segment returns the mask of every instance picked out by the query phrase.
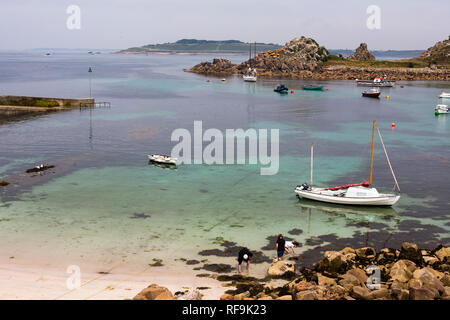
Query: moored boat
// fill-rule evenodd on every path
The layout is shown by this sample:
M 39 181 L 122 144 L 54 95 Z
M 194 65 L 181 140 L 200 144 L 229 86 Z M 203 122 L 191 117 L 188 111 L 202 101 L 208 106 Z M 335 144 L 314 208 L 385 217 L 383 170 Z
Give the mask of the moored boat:
M 435 107 L 435 115 L 444 114 L 448 114 L 449 112 L 448 107 L 447 105 L 439 104 Z
M 378 89 L 373 88 L 368 91 L 364 91 L 362 92 L 362 96 L 365 97 L 378 98 L 380 95 L 380 90 Z
M 149 160 L 152 162 L 164 164 L 175 165 L 178 159 L 176 157 L 166 156 L 168 155 L 151 154 L 153 155 L 148 155 Z
M 273 90 L 276 92 L 281 93 L 288 93 L 288 89 L 289 90 L 286 86 L 282 84 L 282 85 L 277 86 L 277 88 Z
M 439 94 L 439 98 L 445 98 L 450 99 L 450 93 L 447 93 L 442 90 L 440 96 Z
M 348 205 L 373 206 L 393 206 L 400 198 L 400 189 L 388 156 L 379 129 L 378 132 L 388 164 L 395 182 L 398 192 L 397 194 L 379 193 L 377 189 L 372 187 L 373 152 L 375 128 L 375 120 L 373 123 L 372 146 L 370 172 L 369 182 L 365 181 L 358 184 L 351 184 L 328 188 L 313 187 L 313 143 L 311 146 L 311 173 L 310 184 L 304 183 L 295 187 L 294 191 L 299 198 L 303 198 L 318 201 L 335 204 Z
M 383 78 L 376 78 L 373 80 L 359 80 L 357 79 L 355 80 L 358 86 L 363 86 L 382 87 L 392 87 L 395 85 L 395 81 L 390 80 L 389 81 L 385 75 Z
M 302 86 L 302 89 L 305 90 L 314 90 L 318 91 L 323 90 L 324 86 Z
M 256 72 L 254 73 L 256 74 L 247 74 L 243 75 L 243 80 L 246 82 L 255 82 L 257 81 Z

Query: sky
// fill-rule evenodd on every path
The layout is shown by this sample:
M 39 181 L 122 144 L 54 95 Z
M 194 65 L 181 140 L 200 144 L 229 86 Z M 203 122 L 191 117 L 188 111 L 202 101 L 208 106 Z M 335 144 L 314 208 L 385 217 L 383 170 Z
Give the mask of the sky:
M 282 44 L 301 35 L 314 38 L 319 44 L 331 49 L 354 49 L 362 42 L 366 42 L 370 50 L 423 50 L 450 36 L 450 0 L 343 0 L 339 1 L 313 0 L 158 0 L 0 0 L 1 17 L 0 22 L 0 50 L 18 50 L 36 48 L 78 48 L 121 49 L 149 44 L 171 42 L 184 38 L 215 40 L 233 39 L 248 42 L 268 42 Z M 74 16 L 66 10 L 72 5 L 76 5 L 80 10 L 79 29 L 69 29 L 66 22 Z M 371 21 L 379 21 L 379 29 L 368 29 L 367 19 Z M 379 7 L 379 13 L 374 20 L 373 11 L 366 13 L 370 5 Z

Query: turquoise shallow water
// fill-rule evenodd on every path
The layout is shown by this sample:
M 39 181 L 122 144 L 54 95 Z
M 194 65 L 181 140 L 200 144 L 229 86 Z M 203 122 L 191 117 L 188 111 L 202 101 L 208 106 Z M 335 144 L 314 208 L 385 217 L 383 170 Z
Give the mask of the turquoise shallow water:
M 360 98 L 361 90 L 350 81 L 329 81 L 321 83 L 330 91 L 318 92 L 300 91 L 304 81 L 283 81 L 295 93 L 280 97 L 272 91 L 280 80 L 259 80 L 257 84 L 243 83 L 240 78 L 231 77 L 225 82 L 188 73 L 181 70 L 211 57 L 193 56 L 141 56 L 64 54 L 45 57 L 34 54 L 0 55 L 0 65 L 5 71 L 0 80 L 4 92 L 13 94 L 82 97 L 88 94 L 87 66 L 94 67 L 93 92 L 98 101 L 112 101 L 112 109 L 76 110 L 7 122 L 0 125 L 0 178 L 7 178 L 39 163 L 57 161 L 68 165 L 69 169 L 51 179 L 25 187 L 1 190 L 0 216 L 1 240 L 11 252 L 20 252 L 23 247 L 47 254 L 67 254 L 114 259 L 136 255 L 146 260 L 174 252 L 186 258 L 196 257 L 200 250 L 218 247 L 216 238 L 220 237 L 257 250 L 268 244 L 266 237 L 299 229 L 303 232 L 290 236 L 302 242 L 304 256 L 316 257 L 322 246 L 340 247 L 346 245 L 398 246 L 402 241 L 413 241 L 426 248 L 449 243 L 449 187 L 450 151 L 449 147 L 450 119 L 444 116 L 435 117 L 433 111 L 440 90 L 450 85 L 442 82 L 402 82 L 405 88 L 384 89 L 380 100 Z M 175 128 L 185 128 L 192 131 L 194 120 L 202 120 L 204 130 L 209 128 L 226 129 L 280 129 L 280 165 L 278 175 L 260 176 L 260 165 L 182 165 L 176 170 L 165 170 L 148 164 L 145 157 L 150 153 L 169 153 L 173 146 L 169 136 Z M 293 193 L 294 186 L 309 180 L 309 144 L 315 142 L 315 184 L 330 185 L 359 182 L 368 179 L 372 119 L 376 121 L 381 131 L 402 190 L 402 198 L 395 207 L 387 209 L 336 207 L 298 200 Z M 374 171 L 374 185 L 381 190 L 390 191 L 394 184 L 377 138 Z M 232 57 L 237 61 L 245 57 Z

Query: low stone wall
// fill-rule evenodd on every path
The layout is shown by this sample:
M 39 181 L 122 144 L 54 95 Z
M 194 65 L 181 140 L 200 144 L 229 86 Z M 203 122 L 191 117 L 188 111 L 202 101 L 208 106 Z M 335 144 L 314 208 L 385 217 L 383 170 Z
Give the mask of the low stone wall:
M 95 98 L 72 99 L 60 98 L 42 97 L 24 96 L 4 95 L 0 95 L 0 105 L 10 107 L 26 107 L 29 111 L 33 110 L 30 108 L 45 108 L 50 109 L 55 108 L 79 108 L 81 103 L 95 103 Z M 46 106 L 46 104 L 54 104 L 52 105 Z

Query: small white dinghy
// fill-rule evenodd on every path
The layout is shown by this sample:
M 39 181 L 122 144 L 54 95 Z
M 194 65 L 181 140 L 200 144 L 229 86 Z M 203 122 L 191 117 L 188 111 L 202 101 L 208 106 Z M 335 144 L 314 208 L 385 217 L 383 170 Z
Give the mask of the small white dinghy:
M 445 98 L 450 99 L 450 93 L 447 93 L 442 90 L 440 96 L 439 94 L 439 98 Z
M 153 162 L 164 164 L 176 165 L 176 163 L 178 159 L 175 157 L 173 157 L 165 155 L 154 154 L 152 155 L 148 155 L 149 160 Z
M 448 114 L 448 106 L 446 105 L 440 104 L 435 107 L 435 113 L 436 115 L 443 114 Z
M 376 188 L 371 188 L 373 161 L 373 151 L 375 127 L 375 120 L 373 124 L 372 147 L 370 173 L 370 182 L 366 181 L 358 184 L 350 184 L 336 187 L 324 188 L 312 187 L 313 167 L 313 143 L 311 146 L 311 176 L 310 185 L 305 183 L 296 187 L 294 191 L 301 198 L 336 204 L 349 205 L 374 206 L 393 206 L 400 198 L 400 194 L 383 194 L 378 192 Z M 399 192 L 401 192 L 391 165 L 379 130 L 378 132 L 386 157 L 389 167 L 394 178 L 395 184 Z

